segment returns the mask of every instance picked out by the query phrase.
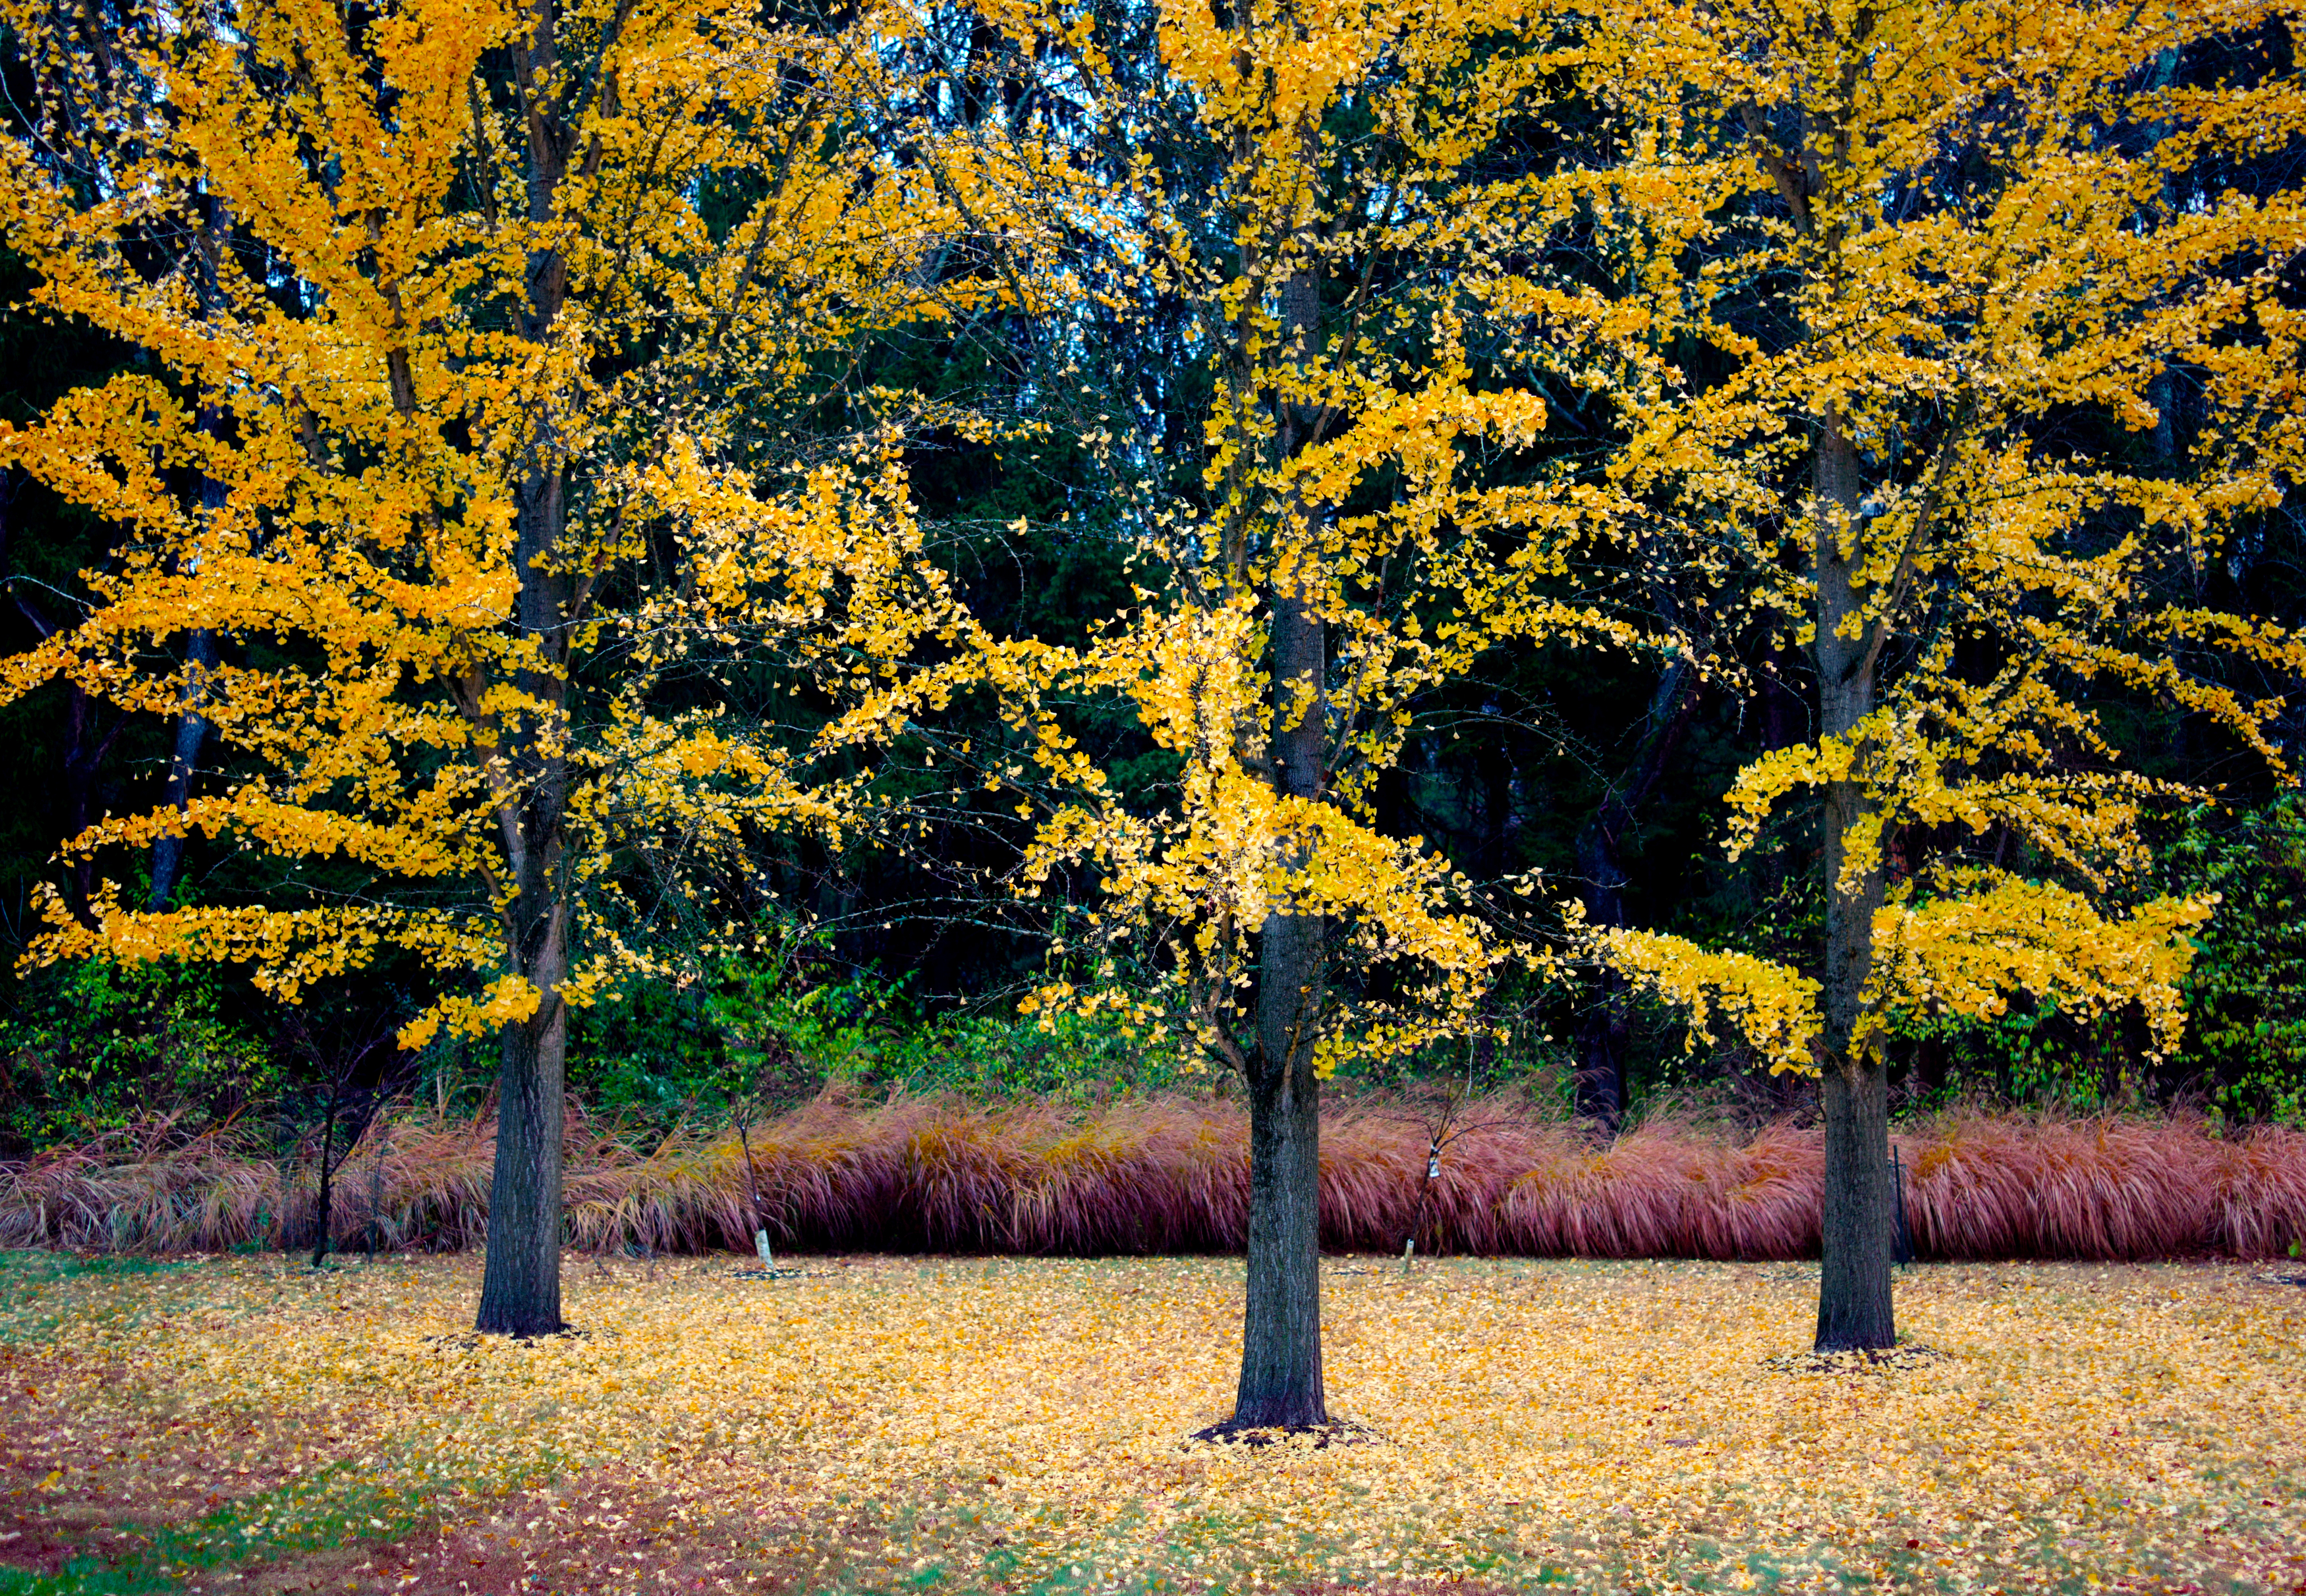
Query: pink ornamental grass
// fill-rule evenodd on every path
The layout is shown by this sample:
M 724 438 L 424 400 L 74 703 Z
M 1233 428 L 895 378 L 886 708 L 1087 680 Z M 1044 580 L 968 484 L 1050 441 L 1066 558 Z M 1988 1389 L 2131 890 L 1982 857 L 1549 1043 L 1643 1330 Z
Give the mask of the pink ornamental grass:
M 724 1125 L 648 1136 L 570 1110 L 565 1190 L 569 1240 L 578 1248 L 686 1253 L 749 1249 L 756 1224 L 780 1246 L 826 1250 L 1088 1255 L 1240 1250 L 1246 1238 L 1247 1118 L 1236 1105 L 1177 1097 L 1126 1100 L 1084 1110 L 1030 1098 L 987 1104 L 911 1096 L 868 1105 L 832 1094 L 739 1135 Z M 1431 1183 L 1425 1179 L 1431 1122 L 1409 1103 L 1368 1098 L 1336 1101 L 1324 1114 L 1320 1204 L 1324 1245 L 1339 1251 L 1397 1250 L 1414 1230 L 1421 1252 L 1777 1259 L 1815 1256 L 1819 1242 L 1823 1143 L 1817 1130 L 1781 1122 L 1748 1134 L 1665 1114 L 1608 1139 L 1507 1098 L 1467 1105 Z M 1911 1231 L 1922 1258 L 2135 1259 L 2188 1254 L 2276 1257 L 2306 1237 L 2306 1132 L 2266 1126 L 2225 1138 L 2184 1115 L 2083 1118 L 1963 1110 L 1897 1129 Z M 164 1253 L 310 1242 L 317 1209 L 311 1148 L 278 1150 L 240 1126 L 189 1134 L 159 1117 L 0 1167 L 0 1244 Z M 374 1123 L 338 1171 L 333 1228 L 339 1246 L 452 1250 L 478 1245 L 485 1235 L 494 1124 L 408 1112 Z

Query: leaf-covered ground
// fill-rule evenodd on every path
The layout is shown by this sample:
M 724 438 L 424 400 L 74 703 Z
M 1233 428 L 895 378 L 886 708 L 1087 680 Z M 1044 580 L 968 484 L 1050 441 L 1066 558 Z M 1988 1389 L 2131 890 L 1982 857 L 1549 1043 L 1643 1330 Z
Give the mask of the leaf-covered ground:
M 1903 1326 L 1934 1356 L 1824 1367 L 1803 1356 L 1815 1273 L 1798 1266 L 1439 1261 L 1405 1278 L 1393 1264 L 1337 1261 L 1325 1289 L 1331 1405 L 1376 1438 L 1327 1449 L 1216 1447 L 1186 1438 L 1224 1413 L 1238 1340 L 1239 1261 L 808 1259 L 799 1278 L 743 1279 L 736 1263 L 571 1263 L 568 1308 L 581 1334 L 524 1344 L 465 1334 L 477 1276 L 471 1259 L 394 1260 L 316 1275 L 274 1258 L 90 1267 L 48 1254 L 13 1254 L 0 1280 L 0 1590 L 402 1592 L 1459 1590 L 2306 1590 L 2306 1287 L 2266 1267 L 1933 1266 L 1903 1275 Z

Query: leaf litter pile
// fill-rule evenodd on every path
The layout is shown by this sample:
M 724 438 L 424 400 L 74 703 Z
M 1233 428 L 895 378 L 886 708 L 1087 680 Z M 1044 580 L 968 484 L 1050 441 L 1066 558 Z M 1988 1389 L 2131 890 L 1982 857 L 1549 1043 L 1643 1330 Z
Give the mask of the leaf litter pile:
M 525 1344 L 468 1335 L 475 1260 L 399 1259 L 317 1275 L 271 1258 L 90 1267 L 53 1254 L 13 1254 L 0 1277 L 0 1591 L 1026 1591 L 1972 1590 L 2306 1591 L 2306 1290 L 2259 1266 L 1931 1266 L 1900 1276 L 1901 1324 L 1919 1353 L 1878 1361 L 1806 1357 L 1814 1267 L 1442 1260 L 1415 1272 L 1335 1263 L 1323 1284 L 1331 1410 L 1371 1436 L 1360 1446 L 1213 1446 L 1187 1438 L 1225 1413 L 1238 1353 L 1239 1261 L 814 1259 L 798 1279 L 739 1279 L 735 1262 L 570 1264 L 570 1335 Z

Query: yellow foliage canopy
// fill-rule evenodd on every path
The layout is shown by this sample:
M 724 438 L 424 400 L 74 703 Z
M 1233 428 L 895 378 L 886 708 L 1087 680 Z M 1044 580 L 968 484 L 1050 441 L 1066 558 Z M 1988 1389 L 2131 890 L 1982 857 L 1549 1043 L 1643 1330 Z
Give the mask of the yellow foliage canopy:
M 1040 994 L 1039 1004 L 1128 1004 L 1145 1023 L 1240 1066 L 1284 1031 L 1312 1042 L 1322 1073 L 1353 1053 L 1385 1056 L 1474 1027 L 1492 970 L 1517 952 L 1467 880 L 1421 839 L 1386 837 L 1376 826 L 1374 784 L 1398 759 L 1419 703 L 1506 638 L 1636 641 L 1638 629 L 1562 581 L 1573 557 L 1597 531 L 1592 484 L 1540 471 L 1532 452 L 1549 418 L 1542 396 L 1480 353 L 1563 332 L 1614 337 L 1601 301 L 1536 287 L 1514 265 L 1571 219 L 1578 197 L 1542 172 L 1497 177 L 1512 132 L 1553 107 L 1578 55 L 1545 40 L 1559 20 L 1530 4 L 1163 4 L 1157 15 L 1159 75 L 1119 67 L 1126 23 L 1061 3 L 988 8 L 1099 132 L 1074 183 L 1014 198 L 1093 221 L 1092 247 L 1048 266 L 1098 314 L 1149 329 L 1172 324 L 1212 386 L 1188 457 L 1170 460 L 1157 422 L 1087 437 L 1109 459 L 1134 542 L 1137 603 L 1076 649 L 988 641 L 976 668 L 1024 706 L 1026 755 L 1048 790 L 1028 878 L 1034 892 L 1075 866 L 1094 875 L 1101 905 L 1082 969 Z M 1179 772 L 1157 792 L 1119 791 L 1063 727 L 1076 696 L 1123 703 Z M 1284 970 L 1273 936 L 1318 925 L 1320 953 Z M 1174 147 L 1206 160 L 1206 177 L 1172 183 L 1148 152 Z M 1302 1012 L 1256 1018 L 1260 987 L 1302 996 Z M 1063 143 L 1065 131 L 1025 126 L 1014 136 Z
M 808 744 L 730 701 L 731 670 L 765 668 L 827 713 L 953 619 L 922 561 L 895 446 L 908 416 L 894 397 L 841 393 L 823 357 L 873 329 L 950 313 L 975 286 L 927 286 L 919 263 L 968 225 L 918 166 L 901 170 L 864 124 L 892 115 L 891 61 L 862 42 L 907 31 L 902 16 L 872 10 L 847 33 L 815 31 L 722 0 L 574 4 L 542 26 L 529 9 L 467 0 L 405 0 L 359 18 L 320 0 L 268 0 L 227 20 L 107 42 L 81 33 L 77 13 L 9 0 L 5 14 L 50 91 L 38 140 L 0 141 L 0 226 L 38 275 L 37 303 L 102 329 L 147 358 L 26 427 L 0 422 L 0 455 L 117 528 L 118 560 L 88 577 L 98 602 L 82 624 L 4 664 L 7 694 L 63 676 L 132 710 L 203 715 L 231 752 L 225 788 L 178 807 L 107 818 L 68 845 L 84 854 L 188 830 L 282 861 L 291 874 L 271 904 L 141 906 L 110 882 L 77 917 L 52 895 L 37 954 L 242 959 L 280 997 L 400 949 L 433 971 L 440 995 L 402 1037 L 414 1046 L 442 1025 L 473 1035 L 594 996 L 620 971 L 657 969 L 666 954 L 632 928 L 681 900 L 710 926 L 725 914 L 692 867 L 765 826 L 842 824 L 856 785 L 815 773 Z M 805 429 L 801 413 L 846 400 L 850 430 Z M 667 901 L 632 902 L 636 858 Z
M 2095 1010 L 2139 1002 L 2165 1049 L 2181 1024 L 2175 989 L 2208 904 L 2150 899 L 2138 825 L 2145 806 L 2180 795 L 2120 767 L 2095 703 L 2108 689 L 2158 699 L 2283 769 L 2264 728 L 2306 658 L 2299 638 L 2204 603 L 2205 579 L 2231 536 L 2278 501 L 2301 464 L 2301 320 L 2277 279 L 2306 244 L 2306 191 L 2259 158 L 2306 135 L 2306 98 L 2278 72 L 2212 89 L 2178 77 L 2180 61 L 2286 24 L 2285 6 L 2214 0 L 2139 12 L 2042 0 L 1855 10 L 1813 0 L 1653 1 L 1588 11 L 1590 64 L 1621 160 L 1589 179 L 1594 215 L 1624 260 L 1620 290 L 1649 317 L 1654 355 L 1618 388 L 1622 436 L 1608 475 L 1702 577 L 1686 625 L 1724 670 L 1738 646 L 1806 646 L 1822 684 L 1817 735 L 1749 765 L 1730 792 L 1732 849 L 1747 848 L 1802 789 L 1823 796 L 1829 951 L 1823 980 L 1658 935 L 1605 938 L 1610 956 L 1705 1020 L 1707 991 L 1781 1063 L 1868 1054 L 1891 1008 L 1991 1017 L 2020 989 Z M 1703 380 L 1670 354 L 1703 350 Z

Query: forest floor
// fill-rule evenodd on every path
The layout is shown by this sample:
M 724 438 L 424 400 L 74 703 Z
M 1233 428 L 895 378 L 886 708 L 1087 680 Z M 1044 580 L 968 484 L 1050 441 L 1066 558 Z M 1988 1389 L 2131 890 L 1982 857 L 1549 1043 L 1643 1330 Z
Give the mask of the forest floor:
M 1921 1351 L 1879 1364 L 1806 1357 L 1815 1266 L 1490 1260 L 1331 1260 L 1324 1291 L 1330 1404 L 1371 1436 L 1355 1446 L 1215 1447 L 1188 1438 L 1225 1413 L 1238 1344 L 1239 1260 L 803 1259 L 791 1277 L 745 1278 L 739 1260 L 568 1261 L 570 1335 L 524 1344 L 467 1335 L 477 1260 L 396 1259 L 317 1274 L 277 1257 L 141 1262 L 16 1252 L 0 1259 L 0 1592 L 994 1592 L 2010 1591 L 2306 1592 L 2306 1273 L 2297 1266 L 1925 1266 L 1900 1272 L 1901 1327 Z

